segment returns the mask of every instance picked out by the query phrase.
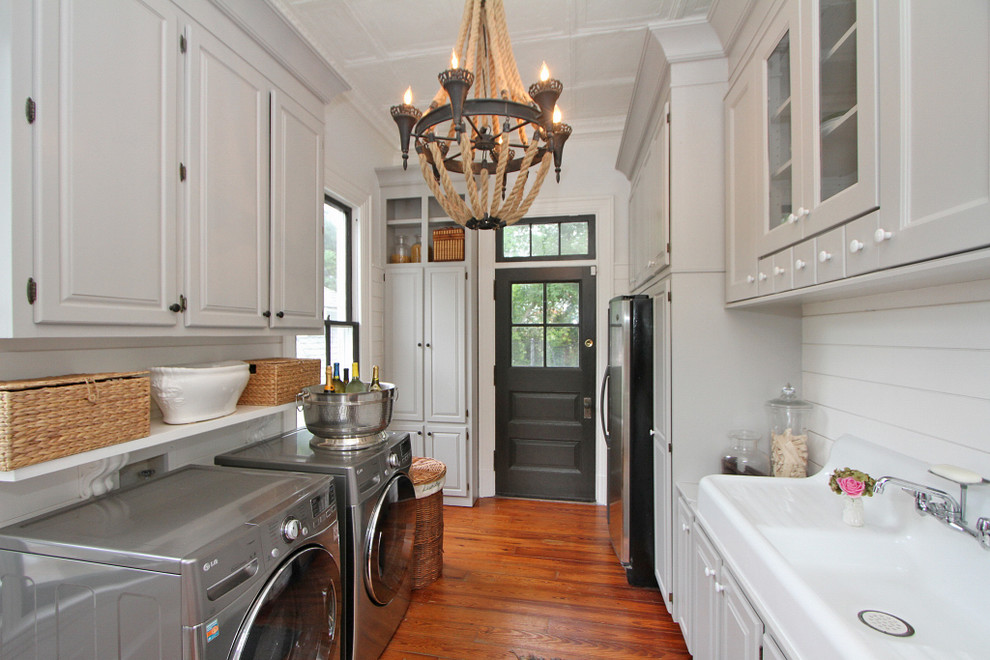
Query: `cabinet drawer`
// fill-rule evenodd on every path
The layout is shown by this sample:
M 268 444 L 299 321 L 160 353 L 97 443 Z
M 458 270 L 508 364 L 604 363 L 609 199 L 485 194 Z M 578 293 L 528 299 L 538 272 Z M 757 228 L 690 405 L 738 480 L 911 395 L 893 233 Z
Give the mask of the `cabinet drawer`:
M 844 277 L 844 238 L 845 234 L 844 228 L 841 227 L 821 235 L 815 239 L 816 283 L 823 283 L 840 279 Z
M 772 276 L 773 268 L 773 257 L 764 257 L 758 261 L 757 283 L 758 289 L 758 295 L 762 296 L 767 295 L 773 292 L 773 280 Z
M 770 272 L 773 283 L 773 289 L 774 293 L 790 290 L 793 286 L 792 271 L 792 248 L 773 254 L 772 263 L 772 268 Z
M 815 283 L 816 271 L 816 266 L 815 241 L 809 240 L 792 247 L 792 257 L 791 264 L 793 289 L 809 286 Z
M 872 213 L 849 223 L 845 227 L 845 246 L 846 250 L 845 261 L 846 276 L 850 277 L 878 269 L 878 245 L 875 241 L 875 235 L 878 225 L 878 213 Z

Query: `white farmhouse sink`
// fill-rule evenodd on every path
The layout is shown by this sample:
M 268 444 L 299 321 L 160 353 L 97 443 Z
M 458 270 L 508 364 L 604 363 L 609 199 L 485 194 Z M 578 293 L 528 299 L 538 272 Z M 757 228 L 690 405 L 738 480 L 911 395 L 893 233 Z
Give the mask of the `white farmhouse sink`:
M 836 441 L 828 465 L 817 475 L 804 479 L 780 479 L 717 475 L 704 478 L 699 485 L 698 516 L 768 625 L 793 658 L 954 658 L 990 658 L 990 554 L 974 539 L 914 510 L 913 497 L 890 485 L 883 494 L 864 499 L 866 526 L 858 528 L 845 525 L 841 520 L 842 498 L 827 488 L 828 477 L 836 466 L 866 470 L 874 478 L 891 475 L 935 486 L 957 496 L 955 485 L 926 473 L 927 466 L 906 456 L 848 436 Z M 911 636 L 897 637 L 874 630 L 861 621 L 858 613 L 871 610 L 894 615 L 915 629 Z M 971 497 L 969 520 L 989 513 Z M 881 615 L 871 615 L 896 627 L 902 625 Z

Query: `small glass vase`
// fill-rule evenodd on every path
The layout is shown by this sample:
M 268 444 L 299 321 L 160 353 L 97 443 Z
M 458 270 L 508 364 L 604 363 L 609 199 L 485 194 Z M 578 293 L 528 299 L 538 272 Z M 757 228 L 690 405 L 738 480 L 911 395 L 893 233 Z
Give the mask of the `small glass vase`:
M 852 497 L 847 495 L 843 495 L 843 504 L 842 519 L 844 523 L 850 526 L 859 527 L 864 526 L 864 509 L 862 497 Z

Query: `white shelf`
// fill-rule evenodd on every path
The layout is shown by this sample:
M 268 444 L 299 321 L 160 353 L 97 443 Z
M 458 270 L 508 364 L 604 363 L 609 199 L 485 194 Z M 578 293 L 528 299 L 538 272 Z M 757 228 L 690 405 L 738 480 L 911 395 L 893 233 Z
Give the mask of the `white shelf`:
M 21 481 L 75 467 L 99 460 L 164 444 L 199 434 L 220 429 L 251 420 L 294 410 L 297 405 L 293 402 L 277 406 L 238 406 L 234 413 L 223 417 L 194 423 L 175 425 L 166 424 L 159 419 L 152 419 L 150 433 L 145 437 L 8 471 L 0 471 L 0 482 L 12 482 Z

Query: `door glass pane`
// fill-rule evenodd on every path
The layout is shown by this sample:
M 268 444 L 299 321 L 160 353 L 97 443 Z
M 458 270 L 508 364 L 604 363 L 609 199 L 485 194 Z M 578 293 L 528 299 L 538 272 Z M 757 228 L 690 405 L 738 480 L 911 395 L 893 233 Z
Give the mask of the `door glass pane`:
M 537 224 L 531 225 L 532 237 L 532 256 L 557 256 L 559 253 L 559 225 L 555 224 Z
M 578 324 L 580 315 L 579 302 L 579 283 L 547 283 L 547 323 L 560 324 Z
M 585 222 L 577 223 L 562 223 L 560 226 L 560 254 L 565 255 L 584 255 L 588 253 L 588 224 Z
M 529 327 L 513 327 L 511 348 L 512 358 L 511 364 L 515 367 L 544 367 L 544 328 L 540 326 L 531 326 Z
M 823 0 L 820 4 L 820 68 L 820 200 L 825 200 L 856 183 L 858 179 L 858 151 L 856 50 L 857 21 L 855 0 Z
M 546 333 L 547 343 L 546 367 L 579 367 L 579 330 L 577 326 L 548 327 Z
M 399 593 L 412 563 L 416 516 L 415 493 L 411 480 L 403 474 L 395 476 L 380 498 L 376 516 L 370 523 L 373 532 L 368 535 L 368 545 L 366 549 L 367 563 L 365 567 L 366 588 L 370 597 L 379 605 L 386 605 Z
M 530 229 L 529 225 L 513 225 L 505 227 L 502 231 L 503 243 L 503 256 L 513 258 L 526 257 L 530 257 Z
M 544 320 L 544 288 L 542 283 L 528 283 L 524 284 L 512 284 L 511 302 L 512 314 L 511 323 L 516 324 L 542 324 Z
M 789 33 L 785 33 L 767 60 L 768 119 L 769 211 L 769 228 L 772 229 L 786 222 L 792 210 L 791 103 Z

